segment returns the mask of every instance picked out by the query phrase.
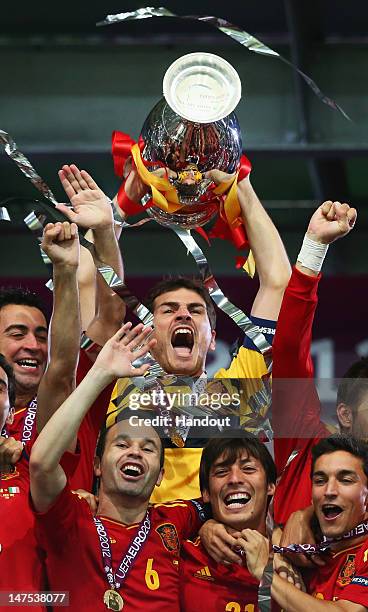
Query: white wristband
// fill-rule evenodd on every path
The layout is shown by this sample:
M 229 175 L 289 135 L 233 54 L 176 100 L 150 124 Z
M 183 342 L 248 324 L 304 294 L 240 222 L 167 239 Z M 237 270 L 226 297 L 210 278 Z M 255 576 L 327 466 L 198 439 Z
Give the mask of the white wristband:
M 299 254 L 297 258 L 297 261 L 307 268 L 311 270 L 319 273 L 322 267 L 328 248 L 329 244 L 324 244 L 311 240 L 306 234 Z

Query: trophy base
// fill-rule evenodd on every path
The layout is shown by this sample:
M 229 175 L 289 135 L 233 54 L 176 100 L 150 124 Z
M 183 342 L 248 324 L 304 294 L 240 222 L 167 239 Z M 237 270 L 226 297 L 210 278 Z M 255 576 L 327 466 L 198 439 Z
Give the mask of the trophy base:
M 147 214 L 152 217 L 155 221 L 164 226 L 176 225 L 184 229 L 192 229 L 203 226 L 211 220 L 217 213 L 218 209 L 216 204 L 207 204 L 205 209 L 194 212 L 184 212 L 168 213 L 157 207 L 153 207 L 147 208 Z

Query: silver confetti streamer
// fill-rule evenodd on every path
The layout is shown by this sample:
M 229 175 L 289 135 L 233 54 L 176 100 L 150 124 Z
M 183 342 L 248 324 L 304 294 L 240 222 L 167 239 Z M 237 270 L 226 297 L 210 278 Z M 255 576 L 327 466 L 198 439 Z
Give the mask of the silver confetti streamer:
M 41 247 L 42 238 L 44 225 L 46 220 L 46 215 L 36 215 L 35 210 L 30 213 L 24 218 L 24 222 L 30 230 L 35 236 L 39 243 L 41 257 L 45 265 L 53 264 L 51 261 Z M 53 283 L 51 278 L 45 285 L 48 289 L 53 290 Z
M 146 326 L 152 322 L 153 316 L 143 304 L 133 295 L 112 268 L 99 261 L 96 254 L 94 245 L 80 234 L 80 244 L 89 250 L 99 271 L 107 284 L 111 288 L 124 300 L 127 305 L 138 317 Z M 46 198 L 55 205 L 57 201 L 51 190 L 43 179 L 41 178 L 25 155 L 19 151 L 15 142 L 9 134 L 0 129 L 0 141 L 3 143 L 5 151 L 23 173 Z M 42 240 L 43 227 L 46 217 L 37 216 L 35 212 L 31 212 L 24 220 L 27 226 L 36 236 L 40 243 Z M 58 215 L 65 216 L 58 210 Z M 122 224 L 120 217 L 117 223 Z M 43 206 L 49 206 L 45 202 Z M 109 203 L 113 206 L 111 199 Z M 66 216 L 64 220 L 68 220 Z
M 15 142 L 11 136 L 6 132 L 0 129 L 0 141 L 4 146 L 5 151 L 16 164 L 21 171 L 46 198 L 54 204 L 57 204 L 57 200 L 51 190 L 42 178 L 37 173 L 25 155 L 19 151 Z
M 101 21 L 96 24 L 98 26 L 110 25 L 124 21 L 143 19 L 153 17 L 173 17 L 177 16 L 170 11 L 163 7 L 146 7 L 139 10 L 111 15 L 106 16 L 105 20 Z
M 207 23 L 216 28 L 246 48 L 250 51 L 263 55 L 275 57 L 282 61 L 298 73 L 321 101 L 333 109 L 341 113 L 347 120 L 352 121 L 346 113 L 335 101 L 323 93 L 313 79 L 312 79 L 291 62 L 269 47 L 249 33 L 243 30 L 237 26 L 221 18 L 213 16 L 183 16 L 175 14 L 162 7 L 147 7 L 134 11 L 113 15 L 109 15 L 102 21 L 95 24 L 98 26 L 110 25 L 121 22 L 146 18 L 159 17 L 171 17 L 189 20 L 195 20 Z
M 260 612 L 271 612 L 271 588 L 273 577 L 273 563 L 274 562 L 270 561 L 265 568 L 259 587 L 258 592 L 258 606 Z
M 8 211 L 6 207 L 0 207 L 0 220 L 3 221 L 10 221 L 10 217 Z
M 43 261 L 44 264 L 47 265 L 52 264 L 52 263 L 47 254 L 43 251 L 41 247 L 40 246 L 40 251 L 41 257 Z

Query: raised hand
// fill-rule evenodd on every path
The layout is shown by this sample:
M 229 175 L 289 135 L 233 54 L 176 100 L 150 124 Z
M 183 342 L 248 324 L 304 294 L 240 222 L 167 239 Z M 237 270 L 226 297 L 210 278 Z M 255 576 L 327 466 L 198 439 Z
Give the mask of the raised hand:
M 352 208 L 346 203 L 326 201 L 315 211 L 310 220 L 307 232 L 307 236 L 314 241 L 325 244 L 329 244 L 338 239 L 348 234 L 354 226 L 357 218 L 357 212 L 355 208 Z
M 111 228 L 113 225 L 113 215 L 109 199 L 85 170 L 79 170 L 76 165 L 64 165 L 58 174 L 63 187 L 73 207 L 72 209 L 64 204 L 59 204 L 55 207 L 60 210 L 73 222 L 84 228 L 99 229 Z
M 135 376 L 141 376 L 149 369 L 149 364 L 145 364 L 139 367 L 134 367 L 131 363 L 147 354 L 156 343 L 155 339 L 147 340 L 153 330 L 152 327 L 144 327 L 142 323 L 132 328 L 132 324 L 128 322 L 111 338 L 106 343 L 100 352 L 91 370 L 102 372 L 112 380 L 117 378 Z
M 41 248 L 47 255 L 54 265 L 60 265 L 77 267 L 79 263 L 79 246 L 78 229 L 76 223 L 62 222 L 54 223 L 50 223 L 45 226 Z

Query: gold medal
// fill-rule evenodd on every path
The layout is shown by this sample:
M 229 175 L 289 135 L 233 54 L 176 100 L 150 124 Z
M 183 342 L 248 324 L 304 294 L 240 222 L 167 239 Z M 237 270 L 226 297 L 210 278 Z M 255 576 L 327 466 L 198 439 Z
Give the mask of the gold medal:
M 103 600 L 107 608 L 114 611 L 119 612 L 123 609 L 124 603 L 123 599 L 117 591 L 112 589 L 107 589 L 104 594 Z

